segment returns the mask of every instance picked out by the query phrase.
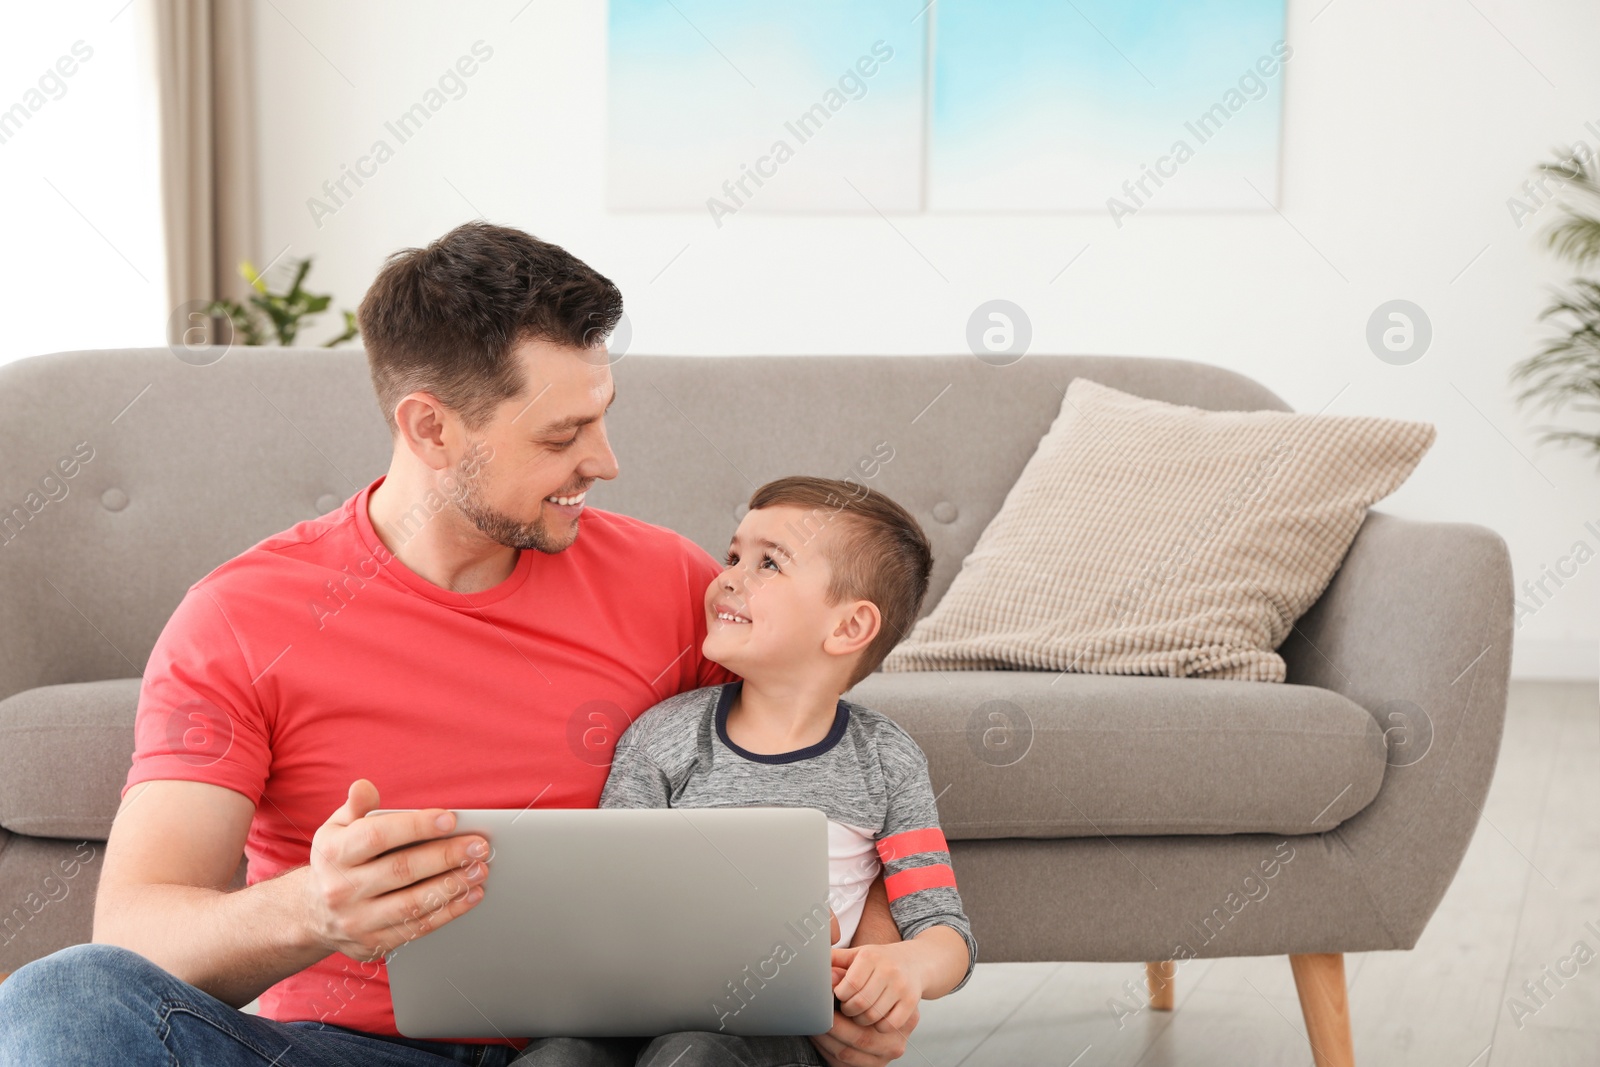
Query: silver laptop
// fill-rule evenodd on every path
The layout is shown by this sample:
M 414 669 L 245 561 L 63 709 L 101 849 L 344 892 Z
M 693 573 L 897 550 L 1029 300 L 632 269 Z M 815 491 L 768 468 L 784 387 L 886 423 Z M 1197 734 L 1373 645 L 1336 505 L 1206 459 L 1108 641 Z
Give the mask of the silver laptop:
M 717 809 L 458 809 L 455 834 L 481 833 L 492 845 L 484 898 L 468 913 L 391 951 L 385 956 L 397 1030 L 413 1038 L 585 1036 L 652 1036 L 687 1029 L 745 1035 L 813 1035 L 832 1026 L 826 816 L 812 808 L 748 807 Z

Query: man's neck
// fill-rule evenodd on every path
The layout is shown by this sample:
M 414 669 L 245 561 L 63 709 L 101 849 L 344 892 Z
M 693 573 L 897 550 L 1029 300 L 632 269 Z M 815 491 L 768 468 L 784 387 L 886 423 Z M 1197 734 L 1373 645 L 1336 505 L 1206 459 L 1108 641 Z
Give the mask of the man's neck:
M 403 565 L 428 582 L 454 592 L 475 593 L 490 589 L 510 576 L 516 566 L 520 550 L 491 541 L 461 515 L 441 489 L 430 481 L 392 465 L 384 480 L 368 497 L 368 516 L 380 541 Z

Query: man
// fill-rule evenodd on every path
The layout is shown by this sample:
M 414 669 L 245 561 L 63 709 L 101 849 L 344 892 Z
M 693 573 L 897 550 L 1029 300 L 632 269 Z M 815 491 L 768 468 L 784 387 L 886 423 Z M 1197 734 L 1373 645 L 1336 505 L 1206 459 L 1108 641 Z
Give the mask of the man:
M 452 835 L 449 809 L 595 806 L 616 738 L 631 719 L 666 696 L 735 677 L 701 656 L 703 591 L 721 567 L 681 534 L 583 505 L 589 486 L 619 473 L 603 424 L 615 391 L 604 344 L 623 307 L 615 285 L 562 249 L 510 228 L 470 222 L 428 246 L 392 255 L 362 303 L 359 316 L 375 389 L 394 441 L 389 471 L 331 513 L 264 540 L 190 588 L 154 648 L 141 687 L 134 758 L 111 833 L 96 903 L 94 941 L 27 964 L 0 987 L 0 1064 L 80 1061 L 152 1064 L 507 1064 L 633 1063 L 630 1043 L 573 1038 L 439 1043 L 398 1037 L 381 954 L 461 916 L 489 891 L 480 837 Z M 878 1032 L 836 1013 L 833 1029 L 806 1042 L 699 1040 L 677 1064 L 823 1061 L 879 1065 L 904 1053 L 906 1032 Z M 879 882 L 854 943 L 897 939 Z M 228 892 L 242 853 L 248 860 L 247 887 Z M 260 996 L 260 1017 L 237 1010 Z M 368 816 L 377 807 L 422 810 Z

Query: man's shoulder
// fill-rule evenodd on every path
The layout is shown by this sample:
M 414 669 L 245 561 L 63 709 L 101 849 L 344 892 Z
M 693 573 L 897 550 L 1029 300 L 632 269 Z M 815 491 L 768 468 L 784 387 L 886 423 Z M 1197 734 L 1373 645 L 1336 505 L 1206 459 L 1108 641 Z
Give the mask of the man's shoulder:
M 581 545 L 586 535 L 597 534 L 590 542 L 593 547 L 605 547 L 609 556 L 614 550 L 665 560 L 702 561 L 712 560 L 711 554 L 685 535 L 673 529 L 618 512 L 592 507 L 585 507 L 576 544 Z
M 352 557 L 346 562 L 354 566 L 361 553 L 350 499 L 344 505 L 327 514 L 302 521 L 258 541 L 253 545 L 215 567 L 191 585 L 192 589 L 204 589 L 216 593 L 257 587 L 263 582 L 301 568 L 308 563 L 327 563 L 342 554 Z M 340 546 L 343 540 L 349 540 L 351 544 Z

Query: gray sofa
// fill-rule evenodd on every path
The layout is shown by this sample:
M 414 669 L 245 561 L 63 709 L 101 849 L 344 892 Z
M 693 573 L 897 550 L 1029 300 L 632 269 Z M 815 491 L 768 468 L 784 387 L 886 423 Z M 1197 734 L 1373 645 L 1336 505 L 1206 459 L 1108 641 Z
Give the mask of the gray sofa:
M 899 720 L 925 749 L 982 960 L 1162 961 L 1189 957 L 1292 954 L 1319 1062 L 1341 1062 L 1342 952 L 1412 947 L 1451 881 L 1476 825 L 1501 739 L 1512 641 L 1512 574 L 1503 540 L 1482 526 L 1410 521 L 1372 511 L 1332 583 L 1279 650 L 1289 664 L 1287 684 L 1012 671 L 873 674 L 850 696 Z M 161 628 L 191 581 L 263 537 L 332 508 L 386 469 L 389 443 L 359 350 L 237 349 L 202 367 L 160 348 L 52 354 L 0 367 L 0 972 L 91 936 L 92 901 L 104 843 L 129 761 L 139 673 Z M 1262 385 L 1223 369 L 1176 359 L 1033 356 L 1000 368 L 971 357 L 626 357 L 614 366 L 619 394 L 607 422 L 622 474 L 593 488 L 589 503 L 679 529 L 719 558 L 751 491 L 763 481 L 792 472 L 854 477 L 904 503 L 922 522 L 935 548 L 931 611 L 1050 424 L 1070 380 L 1081 375 L 1134 394 L 1211 409 L 1288 409 Z

